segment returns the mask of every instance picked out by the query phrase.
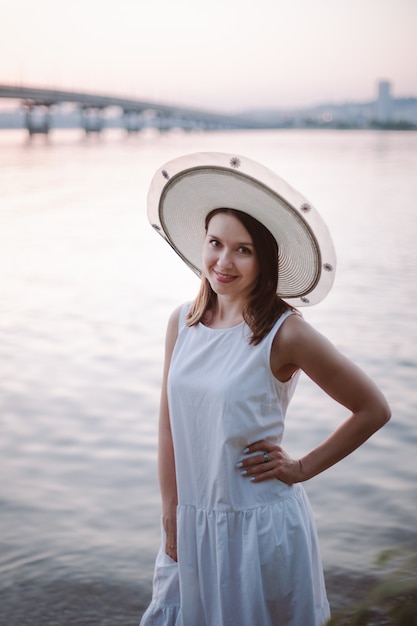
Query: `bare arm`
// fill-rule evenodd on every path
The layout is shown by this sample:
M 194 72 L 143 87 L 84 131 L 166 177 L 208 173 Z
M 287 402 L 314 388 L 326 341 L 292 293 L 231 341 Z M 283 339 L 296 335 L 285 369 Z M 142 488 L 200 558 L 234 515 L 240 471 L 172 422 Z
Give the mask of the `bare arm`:
M 257 442 L 250 446 L 249 454 L 255 451 L 266 451 L 270 459 L 269 463 L 265 463 L 263 457 L 256 456 L 245 460 L 242 467 L 248 470 L 247 476 L 254 477 L 257 481 L 275 477 L 289 484 L 307 480 L 322 472 L 348 455 L 362 444 L 390 419 L 390 410 L 385 398 L 379 389 L 363 372 L 344 356 L 326 339 L 299 316 L 293 315 L 285 321 L 274 341 L 271 357 L 271 366 L 276 377 L 281 380 L 288 378 L 295 370 L 301 369 L 330 396 L 350 411 L 351 415 L 322 443 L 298 460 L 291 459 L 281 447 L 265 442 Z
M 178 334 L 179 308 L 170 317 L 168 324 L 165 343 L 165 359 L 161 394 L 159 418 L 158 463 L 159 480 L 162 502 L 162 518 L 166 536 L 166 552 L 172 559 L 177 560 L 177 528 L 176 523 L 177 491 L 174 454 L 167 395 L 167 380 L 172 354 Z

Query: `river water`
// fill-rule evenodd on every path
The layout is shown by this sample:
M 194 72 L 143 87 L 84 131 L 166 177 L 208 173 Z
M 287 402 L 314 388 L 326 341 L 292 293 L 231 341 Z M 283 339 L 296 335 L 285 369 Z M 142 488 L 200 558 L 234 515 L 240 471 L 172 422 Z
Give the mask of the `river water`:
M 393 420 L 352 456 L 305 485 L 316 515 L 330 600 L 334 608 L 346 603 L 374 569 L 373 560 L 382 549 L 393 547 L 417 549 L 417 467 L 416 463 L 417 367 L 417 133 L 362 131 L 263 131 L 149 134 L 127 137 L 114 130 L 86 140 L 79 131 L 54 131 L 47 142 L 39 136 L 29 143 L 23 131 L 0 131 L 0 623 L 8 626 L 30 624 L 136 624 L 150 597 L 153 563 L 159 542 L 159 497 L 156 467 L 157 418 L 165 326 L 172 308 L 194 296 L 199 281 L 151 229 L 146 218 L 146 194 L 153 173 L 163 162 L 185 153 L 210 150 L 242 154 L 263 162 L 308 197 L 326 219 L 337 249 L 338 267 L 334 289 L 322 305 L 302 311 L 307 319 L 376 380 L 390 401 Z M 288 414 L 285 446 L 292 456 L 302 455 L 325 437 L 347 414 L 303 377 Z

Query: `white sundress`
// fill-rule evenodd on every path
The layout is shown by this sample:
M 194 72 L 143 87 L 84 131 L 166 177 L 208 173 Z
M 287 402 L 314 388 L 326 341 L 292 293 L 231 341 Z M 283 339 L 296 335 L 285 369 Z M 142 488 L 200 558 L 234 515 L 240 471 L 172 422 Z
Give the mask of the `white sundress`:
M 165 553 L 165 535 L 162 527 L 162 544 L 156 560 L 152 601 L 142 618 L 139 626 L 322 626 L 330 616 L 314 520 L 309 502 L 301 484 L 289 486 L 275 479 L 255 484 L 242 476 L 236 465 L 243 457 L 244 447 L 263 438 L 280 445 L 283 436 L 285 413 L 298 379 L 297 374 L 283 384 L 273 376 L 270 367 L 270 356 L 273 339 L 280 326 L 291 312 L 284 313 L 261 343 L 255 346 L 249 344 L 250 331 L 245 323 L 227 329 L 212 329 L 201 324 L 191 327 L 185 325 L 186 305 L 181 312 L 178 338 L 173 352 L 168 382 L 169 407 L 175 454 L 178 496 L 177 523 L 178 564 Z

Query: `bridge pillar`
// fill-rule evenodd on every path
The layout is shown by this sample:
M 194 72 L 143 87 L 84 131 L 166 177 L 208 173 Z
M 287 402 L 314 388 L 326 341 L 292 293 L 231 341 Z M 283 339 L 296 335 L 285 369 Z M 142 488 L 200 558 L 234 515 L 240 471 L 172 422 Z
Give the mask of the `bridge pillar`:
M 91 133 L 95 133 L 99 134 L 103 128 L 104 124 L 102 113 L 102 107 L 93 106 L 87 105 L 82 105 L 82 125 L 87 135 Z
M 127 109 L 123 111 L 123 125 L 127 132 L 128 133 L 136 133 L 140 131 L 143 127 L 143 123 L 140 112 L 135 110 L 127 110 Z
M 174 116 L 170 114 L 158 112 L 154 117 L 152 122 L 152 126 L 162 132 L 168 131 L 177 126 L 178 126 L 177 122 L 178 116 Z
M 50 105 L 33 103 L 25 103 L 24 106 L 26 110 L 25 120 L 27 129 L 30 137 L 36 134 L 41 134 L 48 135 L 50 128 Z

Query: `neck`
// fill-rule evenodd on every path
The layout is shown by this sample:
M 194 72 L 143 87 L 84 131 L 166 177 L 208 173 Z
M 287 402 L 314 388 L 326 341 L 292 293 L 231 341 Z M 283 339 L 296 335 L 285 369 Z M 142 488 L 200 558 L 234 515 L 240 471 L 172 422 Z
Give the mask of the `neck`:
M 208 325 L 212 327 L 223 328 L 231 327 L 237 325 L 243 321 L 243 317 L 242 313 L 243 309 L 243 303 L 229 300 L 218 296 L 215 308 L 210 312 L 210 316 L 208 320 Z

